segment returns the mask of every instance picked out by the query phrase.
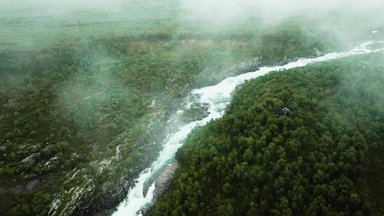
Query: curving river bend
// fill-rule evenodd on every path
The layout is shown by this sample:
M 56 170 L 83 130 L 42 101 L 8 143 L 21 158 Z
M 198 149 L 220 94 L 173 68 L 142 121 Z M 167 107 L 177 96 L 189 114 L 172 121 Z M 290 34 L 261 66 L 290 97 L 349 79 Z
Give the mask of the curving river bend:
M 141 215 L 140 210 L 151 204 L 153 200 L 155 187 L 154 176 L 166 166 L 173 161 L 176 151 L 182 146 L 184 141 L 194 127 L 204 125 L 210 121 L 221 117 L 224 113 L 225 109 L 231 100 L 232 94 L 236 87 L 248 80 L 253 79 L 273 71 L 284 71 L 294 68 L 303 67 L 310 64 L 338 59 L 350 56 L 380 52 L 384 51 L 384 41 L 369 41 L 361 44 L 348 51 L 331 53 L 321 56 L 313 58 L 300 59 L 281 66 L 266 67 L 262 67 L 257 71 L 245 73 L 234 77 L 228 77 L 221 82 L 215 85 L 192 90 L 190 94 L 185 100 L 186 106 L 175 114 L 175 116 L 180 115 L 184 110 L 188 110 L 190 105 L 196 103 L 204 106 L 208 105 L 208 115 L 201 120 L 194 121 L 180 126 L 178 130 L 174 133 L 169 135 L 167 139 L 163 141 L 163 147 L 156 161 L 154 161 L 150 167 L 144 170 L 136 180 L 136 184 L 129 192 L 125 200 L 118 207 L 117 211 L 112 214 L 115 216 L 132 216 Z M 151 185 L 147 188 L 148 181 Z

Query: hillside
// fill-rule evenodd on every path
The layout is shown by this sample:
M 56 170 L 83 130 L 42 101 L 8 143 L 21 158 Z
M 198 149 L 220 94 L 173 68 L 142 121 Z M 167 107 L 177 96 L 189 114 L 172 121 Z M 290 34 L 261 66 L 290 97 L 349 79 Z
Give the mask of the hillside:
M 167 162 L 174 160 L 174 151 L 164 157 L 159 156 L 170 138 L 185 125 L 203 118 L 213 106 L 197 102 L 193 90 L 214 86 L 228 78 L 267 67 L 279 66 L 303 58 L 319 58 L 328 53 L 347 51 L 366 41 L 374 41 L 374 45 L 381 46 L 384 35 L 380 6 L 356 2 L 350 8 L 332 3 L 322 8 L 296 0 L 271 4 L 272 0 L 261 1 L 215 0 L 81 0 L 0 0 L 0 214 L 14 216 L 45 215 L 56 216 L 109 215 L 126 201 L 135 206 L 135 201 L 129 200 L 129 193 L 137 191 L 149 198 L 147 191 L 161 170 L 152 175 L 148 170 L 160 158 Z M 222 143 L 220 130 L 229 130 L 225 150 L 218 147 L 201 150 L 205 155 L 212 151 L 222 155 L 212 158 L 221 165 L 216 169 L 225 171 L 220 177 L 235 167 L 239 176 L 224 178 L 227 192 L 236 194 L 238 187 L 234 184 L 238 179 L 239 197 L 247 187 L 241 181 L 247 166 L 242 163 L 252 164 L 260 160 L 261 149 L 273 142 L 277 149 L 288 138 L 300 134 L 310 141 L 346 143 L 362 141 L 363 145 L 355 149 L 361 156 L 352 163 L 360 165 L 368 158 L 372 159 L 365 191 L 379 198 L 381 190 L 373 191 L 369 188 L 379 183 L 380 153 L 381 106 L 365 96 L 382 89 L 379 83 L 364 91 L 344 85 L 348 99 L 336 94 L 340 87 L 326 77 L 324 83 L 317 85 L 317 75 L 310 76 L 300 69 L 297 75 L 272 75 L 289 81 L 280 80 L 277 86 L 269 76 L 261 79 L 265 84 L 254 81 L 248 83 L 238 93 L 225 118 L 196 131 L 187 146 L 177 155 L 187 171 L 192 156 L 201 153 L 194 150 L 194 140 L 203 143 Z M 343 80 L 337 74 L 345 75 L 348 68 L 357 72 L 381 70 L 379 57 L 367 57 L 357 63 L 340 61 L 340 65 L 326 64 L 326 68 L 339 68 L 334 79 Z M 302 157 L 303 163 L 319 157 L 317 147 L 310 148 L 299 140 L 291 140 L 297 150 L 285 159 L 288 169 L 302 153 L 314 153 L 312 158 Z M 276 116 L 275 110 L 286 106 L 294 112 L 292 116 Z M 243 142 L 250 143 L 259 142 L 260 147 L 251 145 L 235 151 L 232 144 Z M 312 174 L 310 168 L 298 166 L 297 170 L 305 169 L 303 180 Z M 261 180 L 249 180 L 261 190 L 266 176 Z M 371 202 L 363 203 L 360 198 L 355 207 L 365 206 L 362 210 L 370 208 Z M 149 175 L 142 189 L 139 179 L 143 172 Z M 334 123 L 342 125 L 340 131 L 327 128 Z M 233 127 L 234 131 L 226 126 L 233 123 L 241 123 L 241 127 Z M 360 197 L 362 187 L 352 184 Z M 296 90 L 304 88 L 311 90 L 295 95 Z M 312 136 L 315 132 L 325 136 L 323 140 Z M 227 101 L 222 104 L 220 113 L 231 99 L 228 93 Z M 335 71 L 316 66 L 312 70 Z M 270 127 L 263 137 L 256 131 L 262 131 Z M 259 164 L 254 169 L 268 171 Z M 226 161 L 226 155 L 231 155 L 230 166 Z M 177 144 L 181 146 L 188 131 Z M 267 89 L 267 85 L 272 87 L 266 92 L 256 89 Z M 144 207 L 153 203 L 148 198 Z M 254 103 L 259 96 L 263 103 Z M 287 131 L 277 136 L 285 126 Z M 376 101 L 383 101 L 378 93 Z M 256 135 L 247 134 L 248 128 Z M 381 80 L 371 76 L 375 83 Z M 337 138 L 342 134 L 348 134 L 343 138 Z M 216 88 L 220 95 L 223 89 Z
M 166 133 L 166 121 L 185 95 L 192 87 L 208 85 L 226 76 L 256 69 L 260 64 L 271 65 L 299 57 L 315 55 L 317 51 L 327 52 L 330 48 L 329 41 L 317 39 L 314 33 L 294 22 L 272 28 L 257 30 L 253 33 L 226 33 L 221 35 L 181 33 L 175 36 L 171 33 L 159 32 L 139 36 L 129 35 L 122 37 L 95 38 L 84 41 L 70 40 L 45 49 L 0 51 L 0 104 L 2 108 L 0 112 L 0 162 L 1 186 L 0 211 L 12 215 L 27 215 L 66 214 L 88 214 L 113 208 L 124 198 L 129 187 L 134 184 L 134 178 L 155 159 Z M 250 59 L 249 56 L 260 56 L 259 60 Z M 241 65 L 246 58 L 248 64 Z
M 382 195 L 384 191 L 383 177 L 384 162 L 382 158 L 384 151 L 384 98 L 383 93 L 384 68 L 381 63 L 384 58 L 383 54 L 373 54 L 362 57 L 354 57 L 283 72 L 278 72 L 247 82 L 236 93 L 232 102 L 223 118 L 211 122 L 206 126 L 195 129 L 188 138 L 185 145 L 177 152 L 177 159 L 182 165 L 168 190 L 156 203 L 149 215 L 382 215 L 384 211 Z M 278 112 L 285 106 L 293 112 L 285 115 Z

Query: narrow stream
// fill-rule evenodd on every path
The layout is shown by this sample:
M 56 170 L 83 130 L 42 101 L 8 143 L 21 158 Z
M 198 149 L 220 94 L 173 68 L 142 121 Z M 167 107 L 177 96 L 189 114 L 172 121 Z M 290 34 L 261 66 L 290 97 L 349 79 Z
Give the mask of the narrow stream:
M 284 71 L 294 68 L 303 67 L 310 64 L 338 59 L 350 56 L 367 54 L 384 51 L 384 41 L 368 41 L 348 51 L 330 53 L 319 57 L 302 59 L 288 63 L 282 66 L 262 67 L 257 71 L 245 73 L 234 77 L 228 77 L 221 82 L 215 85 L 192 90 L 190 94 L 185 100 L 186 105 L 183 109 L 178 111 L 175 116 L 180 115 L 184 110 L 188 110 L 190 105 L 194 103 L 200 104 L 205 106 L 208 105 L 208 110 L 209 114 L 201 120 L 191 122 L 183 125 L 174 133 L 169 135 L 167 139 L 163 141 L 163 148 L 158 157 L 149 168 L 145 169 L 136 180 L 136 184 L 129 192 L 125 200 L 119 206 L 116 212 L 113 213 L 114 216 L 132 216 L 141 215 L 140 210 L 146 206 L 151 205 L 154 196 L 155 184 L 153 180 L 154 176 L 173 160 L 176 152 L 182 145 L 188 134 L 197 126 L 201 126 L 214 119 L 220 118 L 224 113 L 225 109 L 231 100 L 232 94 L 236 87 L 248 80 L 253 79 L 266 74 L 272 71 Z M 150 182 L 150 186 L 147 187 L 148 182 Z

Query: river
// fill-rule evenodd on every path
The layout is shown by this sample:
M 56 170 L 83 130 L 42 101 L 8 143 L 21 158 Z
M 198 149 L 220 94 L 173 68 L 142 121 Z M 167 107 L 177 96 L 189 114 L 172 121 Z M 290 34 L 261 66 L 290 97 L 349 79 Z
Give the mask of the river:
M 158 174 L 164 167 L 171 163 L 174 158 L 176 151 L 182 146 L 184 141 L 193 128 L 204 125 L 208 122 L 223 116 L 225 109 L 230 102 L 235 88 L 243 83 L 247 80 L 254 79 L 273 71 L 284 71 L 295 68 L 302 67 L 311 64 L 333 60 L 356 55 L 362 55 L 384 51 L 384 41 L 369 41 L 361 44 L 350 50 L 330 53 L 322 56 L 311 58 L 299 59 L 281 66 L 265 67 L 261 67 L 257 71 L 245 73 L 234 77 L 229 77 L 215 85 L 192 90 L 189 95 L 185 100 L 184 107 L 174 114 L 176 117 L 186 110 L 190 108 L 191 104 L 195 103 L 208 106 L 208 115 L 202 119 L 185 124 L 180 126 L 177 131 L 169 135 L 163 143 L 163 147 L 157 159 L 149 168 L 145 169 L 135 181 L 136 183 L 134 187 L 130 189 L 126 199 L 121 203 L 113 214 L 115 216 L 132 216 L 141 215 L 141 209 L 152 204 L 155 189 L 154 176 Z M 148 182 L 150 182 L 150 186 L 147 187 Z

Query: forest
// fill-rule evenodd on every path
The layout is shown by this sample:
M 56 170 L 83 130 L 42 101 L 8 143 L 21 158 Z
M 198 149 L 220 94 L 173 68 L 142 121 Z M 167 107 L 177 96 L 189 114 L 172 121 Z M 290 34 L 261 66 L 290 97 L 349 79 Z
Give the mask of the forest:
M 326 33 L 309 28 L 310 24 L 293 20 L 272 28 L 252 30 L 248 33 L 239 33 L 223 32 L 219 34 L 203 33 L 182 33 L 174 35 L 166 30 L 154 33 L 146 33 L 139 36 L 103 37 L 84 40 L 64 40 L 57 44 L 43 48 L 27 50 L 19 49 L 1 50 L 0 55 L 0 145 L 0 212 L 7 212 L 7 215 L 16 215 L 79 214 L 91 214 L 112 208 L 124 198 L 127 189 L 134 184 L 134 178 L 155 159 L 165 135 L 165 123 L 171 112 L 175 110 L 180 101 L 191 88 L 212 84 L 227 76 L 257 69 L 261 65 L 281 64 L 296 57 L 315 56 L 318 51 L 327 52 L 333 47 Z M 256 62 L 248 56 L 260 56 Z M 317 38 L 320 33 L 324 36 L 321 40 Z M 248 64 L 240 65 L 248 58 Z
M 371 54 L 363 57 L 353 57 L 309 66 L 284 72 L 276 72 L 248 82 L 236 91 L 234 98 L 223 118 L 212 121 L 205 126 L 196 128 L 188 137 L 186 144 L 179 149 L 176 156 L 181 166 L 167 191 L 154 205 L 148 215 L 314 215 L 384 215 L 383 155 L 384 151 L 384 88 L 382 84 L 384 80 L 383 54 Z M 281 112 L 286 107 L 292 112 Z
M 383 39 L 383 29 L 380 6 L 371 5 L 362 11 L 363 2 L 352 4 L 355 8 L 335 5 L 327 1 L 329 7 L 320 12 L 319 8 L 299 0 L 279 2 L 276 7 L 268 1 L 209 0 L 61 0 L 0 0 L 0 215 L 19 216 L 49 215 L 56 216 L 110 215 L 136 183 L 137 178 L 157 157 L 165 139 L 177 126 L 168 124 L 172 114 L 179 110 L 191 90 L 215 84 L 228 77 L 257 70 L 261 67 L 280 65 L 302 58 L 318 57 L 327 53 L 349 49 L 362 41 Z M 205 127 L 197 128 L 177 155 L 182 167 L 169 190 L 152 210 L 152 214 L 162 215 L 281 214 L 352 213 L 381 213 L 382 175 L 379 171 L 382 166 L 383 96 L 377 93 L 382 90 L 381 55 L 372 55 L 362 58 L 355 58 L 303 68 L 284 73 L 278 73 L 248 82 L 239 89 L 224 118 L 210 123 Z M 196 106 L 184 113 L 180 120 L 184 123 L 198 119 L 207 108 Z M 277 114 L 285 107 L 292 111 L 292 115 Z

